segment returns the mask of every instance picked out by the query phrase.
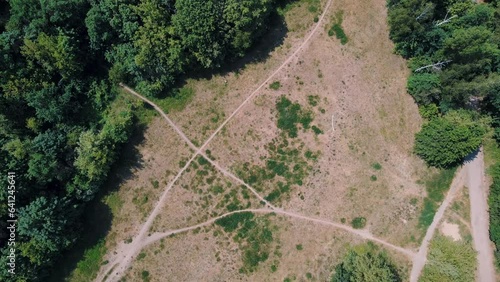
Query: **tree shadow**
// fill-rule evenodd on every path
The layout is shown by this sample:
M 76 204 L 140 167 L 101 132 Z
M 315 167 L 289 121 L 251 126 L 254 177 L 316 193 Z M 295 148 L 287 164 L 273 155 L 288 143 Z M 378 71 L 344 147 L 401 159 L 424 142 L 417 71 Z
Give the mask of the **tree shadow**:
M 268 29 L 263 34 L 245 53 L 244 57 L 232 59 L 228 58 L 227 62 L 222 65 L 218 68 L 212 69 L 201 69 L 180 78 L 177 87 L 185 84 L 186 79 L 190 78 L 193 79 L 209 79 L 216 75 L 225 75 L 234 72 L 238 72 L 244 69 L 246 65 L 253 63 L 265 62 L 270 56 L 271 52 L 283 44 L 285 38 L 288 32 L 288 28 L 283 16 L 279 15 L 277 11 L 273 11 L 267 24 Z
M 118 190 L 121 184 L 132 177 L 134 170 L 143 168 L 144 164 L 137 146 L 144 142 L 144 133 L 146 129 L 146 125 L 136 123 L 132 132 L 128 143 L 124 144 L 119 153 L 119 157 L 111 168 L 107 179 L 93 200 L 87 203 L 83 211 L 81 236 L 72 248 L 62 253 L 60 258 L 56 262 L 46 281 L 66 281 L 69 276 L 77 267 L 78 263 L 84 259 L 85 251 L 90 250 L 105 239 L 111 229 L 113 218 L 113 214 L 110 208 L 105 202 L 105 198 L 112 193 Z

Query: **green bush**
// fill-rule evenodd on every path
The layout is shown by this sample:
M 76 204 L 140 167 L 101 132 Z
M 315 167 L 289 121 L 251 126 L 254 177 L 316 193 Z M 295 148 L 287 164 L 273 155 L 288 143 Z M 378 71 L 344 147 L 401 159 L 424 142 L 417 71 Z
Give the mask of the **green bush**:
M 454 166 L 462 162 L 465 157 L 480 147 L 485 130 L 479 123 L 472 120 L 472 114 L 465 111 L 459 111 L 457 112 L 449 112 L 446 116 L 433 119 L 422 127 L 421 131 L 416 134 L 415 153 L 424 159 L 429 165 L 441 168 L 445 168 Z
M 273 90 L 278 90 L 281 86 L 280 82 L 278 81 L 273 81 L 275 82 L 271 83 L 269 87 Z
M 365 227 L 366 225 L 366 218 L 362 217 L 355 217 L 351 222 L 352 227 L 356 229 L 361 229 Z
M 476 254 L 470 243 L 464 241 L 456 242 L 449 238 L 439 235 L 431 241 L 427 262 L 420 277 L 420 281 L 437 282 L 445 281 L 462 282 L 475 281 L 476 265 Z
M 330 281 L 335 282 L 399 282 L 403 281 L 401 277 L 401 272 L 389 256 L 385 251 L 380 251 L 377 246 L 370 242 L 371 243 L 356 246 L 349 251 L 340 264 L 335 267 L 335 272 Z

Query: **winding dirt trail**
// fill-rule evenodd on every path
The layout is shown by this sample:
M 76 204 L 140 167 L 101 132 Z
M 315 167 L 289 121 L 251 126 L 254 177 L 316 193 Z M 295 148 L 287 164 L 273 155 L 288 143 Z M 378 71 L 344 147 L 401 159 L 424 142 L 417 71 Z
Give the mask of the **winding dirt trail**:
M 114 257 L 109 259 L 109 265 L 97 275 L 96 281 L 118 281 L 123 275 L 135 256 L 141 248 L 141 244 L 156 217 L 161 210 L 167 197 L 169 191 L 195 158 L 198 155 L 203 155 L 203 150 L 231 119 L 264 87 L 268 84 L 271 79 L 291 62 L 306 45 L 311 39 L 321 25 L 326 14 L 333 0 L 328 0 L 318 21 L 297 49 L 269 76 L 235 109 L 231 115 L 227 117 L 224 121 L 192 156 L 181 170 L 177 174 L 172 181 L 168 184 L 148 218 L 130 244 L 121 244 Z M 192 144 L 188 138 L 164 115 L 169 121 L 170 125 L 174 127 L 179 135 Z M 122 83 L 121 86 L 125 87 Z
M 453 180 L 450 188 L 446 196 L 435 215 L 431 224 L 427 230 L 424 238 L 419 249 L 418 253 L 414 256 L 412 269 L 410 275 L 410 282 L 417 282 L 422 270 L 424 267 L 427 260 L 427 255 L 430 242 L 434 235 L 436 229 L 444 215 L 445 211 L 452 201 L 457 192 L 464 184 L 464 180 L 466 175 L 466 171 L 464 167 L 461 167 L 457 172 Z
M 245 209 L 226 213 L 199 224 L 178 229 L 154 233 L 143 242 L 143 247 L 144 247 L 170 235 L 189 231 L 201 227 L 207 226 L 224 217 L 237 213 L 249 212 L 258 213 L 273 213 L 294 218 L 308 221 L 337 228 L 359 236 L 365 239 L 373 241 L 402 253 L 412 258 L 417 254 L 409 250 L 392 244 L 384 240 L 374 237 L 369 231 L 360 229 L 355 229 L 351 227 L 337 223 L 325 220 L 302 215 L 282 210 L 262 209 Z
M 477 281 L 484 282 L 495 282 L 495 272 L 492 243 L 489 238 L 489 220 L 487 194 L 484 176 L 484 158 L 482 150 L 480 150 L 466 163 L 467 181 L 467 185 L 469 189 L 469 193 L 471 213 L 471 222 L 473 242 L 474 248 L 477 252 L 477 260 L 478 266 L 476 275 Z

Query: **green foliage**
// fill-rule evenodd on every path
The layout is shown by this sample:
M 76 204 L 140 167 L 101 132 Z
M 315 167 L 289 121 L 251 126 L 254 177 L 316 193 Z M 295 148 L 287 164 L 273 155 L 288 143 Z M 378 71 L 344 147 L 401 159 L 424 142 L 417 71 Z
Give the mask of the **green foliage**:
M 272 82 L 269 86 L 269 88 L 273 90 L 277 90 L 281 87 L 281 83 L 279 81 L 276 81 Z
M 446 169 L 441 170 L 440 172 L 432 176 L 429 180 L 425 182 L 427 194 L 428 198 L 437 203 L 441 202 L 444 199 L 445 193 L 449 188 L 453 180 L 457 168 L 455 166 L 454 168 Z
M 303 250 L 303 248 L 302 244 L 298 244 L 297 246 L 296 244 L 296 249 L 300 251 L 301 250 Z
M 419 217 L 419 225 L 425 230 L 432 222 L 436 211 L 439 205 L 444 198 L 446 192 L 450 187 L 455 174 L 457 168 L 455 167 L 453 168 L 440 170 L 437 174 L 433 175 L 429 180 L 425 181 L 427 196 L 423 202 L 423 208 Z M 416 198 L 415 201 L 416 204 Z
M 311 113 L 306 111 L 302 110 L 300 104 L 292 102 L 284 96 L 281 96 L 276 105 L 278 112 L 278 118 L 277 127 L 286 132 L 287 132 L 288 136 L 293 138 L 298 136 L 298 130 L 297 125 L 302 124 L 303 129 L 308 129 L 313 119 Z
M 376 181 L 377 180 L 377 176 L 375 175 L 371 175 L 370 178 L 371 181 Z
M 423 205 L 424 203 L 423 209 L 419 218 L 419 225 L 425 229 L 432 223 L 433 219 L 438 207 L 436 203 L 432 201 L 428 198 L 424 198 L 424 200 Z
M 240 269 L 240 273 L 249 273 L 254 271 L 260 263 L 266 261 L 269 257 L 269 248 L 274 239 L 273 234 L 270 228 L 270 224 L 268 218 L 254 218 L 254 214 L 249 212 L 245 212 L 241 213 L 236 213 L 217 220 L 215 223 L 223 227 L 225 232 L 230 232 L 237 231 L 234 239 L 239 244 L 242 254 L 243 267 Z
M 490 220 L 490 226 L 489 233 L 491 241 L 495 244 L 495 249 L 494 253 L 496 258 L 497 265 L 500 265 L 500 163 L 497 159 L 497 162 L 494 166 L 490 168 L 489 173 L 493 177 L 493 181 L 490 187 L 490 191 L 488 199 Z
M 361 229 L 365 227 L 366 225 L 366 218 L 362 217 L 355 217 L 351 222 L 352 227 L 356 229 Z
M 72 280 L 79 281 L 90 281 L 95 279 L 100 268 L 102 259 L 106 252 L 106 249 L 104 241 L 101 241 L 89 249 L 85 250 L 83 259 L 79 261 L 75 270 L 72 276 Z
M 377 163 L 374 163 L 371 165 L 373 169 L 377 170 L 381 170 L 382 169 L 382 165 L 380 163 L 376 162 Z
M 415 152 L 426 161 L 429 165 L 444 168 L 454 166 L 460 163 L 464 158 L 475 150 L 480 146 L 485 129 L 481 124 L 474 121 L 473 116 L 470 112 L 462 111 L 458 111 L 449 113 L 443 117 L 436 118 L 423 125 L 422 130 L 416 134 Z
M 336 15 L 336 19 L 334 24 L 332 26 L 328 31 L 328 35 L 331 36 L 335 35 L 337 39 L 339 39 L 342 45 L 344 45 L 348 42 L 348 38 L 343 29 L 341 25 L 342 25 L 343 19 L 343 11 L 339 11 Z
M 314 107 L 318 105 L 320 100 L 320 97 L 317 95 L 308 95 L 308 101 L 309 105 Z
M 67 228 L 73 228 L 78 227 L 74 220 L 78 214 L 78 207 L 70 204 L 68 200 L 56 198 L 39 197 L 23 208 L 19 209 L 18 220 L 18 228 L 19 236 L 28 240 L 22 243 L 19 248 L 23 256 L 29 258 L 31 263 L 41 266 L 47 264 L 46 260 L 56 257 L 60 255 L 59 251 L 69 247 L 76 240 L 77 232 L 67 232 Z
M 476 253 L 470 244 L 464 241 L 456 242 L 444 236 L 438 236 L 431 241 L 431 243 L 427 261 L 419 281 L 439 282 L 444 281 L 462 282 L 474 281 L 475 277 L 476 261 Z
M 402 281 L 400 270 L 398 268 L 387 254 L 386 252 L 380 250 L 372 243 L 368 243 L 368 244 L 356 246 L 349 251 L 340 264 L 335 267 L 335 272 L 330 281 L 335 282 L 355 282 L 359 281 L 372 282 L 397 282 Z
M 253 219 L 254 215 L 253 213 L 249 212 L 243 212 L 239 213 L 235 213 L 222 218 L 216 220 L 215 223 L 220 226 L 224 228 L 224 231 L 229 232 L 231 232 L 237 229 L 239 225 L 243 225 L 248 221 Z
M 418 104 L 427 105 L 431 103 L 439 100 L 439 96 L 441 92 L 440 87 L 440 80 L 438 74 L 422 73 L 417 73 L 411 75 L 408 80 L 407 85 L 408 92 L 412 95 L 415 100 Z
M 311 128 L 316 135 L 322 134 L 324 133 L 321 129 L 314 125 L 311 127 Z

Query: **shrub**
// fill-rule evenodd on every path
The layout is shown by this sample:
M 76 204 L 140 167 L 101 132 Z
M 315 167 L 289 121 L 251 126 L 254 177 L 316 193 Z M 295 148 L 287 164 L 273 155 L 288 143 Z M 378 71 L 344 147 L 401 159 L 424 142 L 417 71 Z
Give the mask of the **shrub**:
M 372 166 L 372 168 L 376 170 L 380 170 L 382 169 L 382 165 L 381 164 L 377 162 L 378 163 L 373 163 Z
M 381 251 L 372 243 L 367 243 L 369 244 L 359 245 L 351 249 L 340 264 L 336 266 L 334 274 L 331 279 L 332 282 L 356 282 L 360 281 L 369 282 L 402 282 L 400 271 L 385 251 Z
M 310 128 L 312 128 L 313 132 L 317 135 L 325 133 L 321 130 L 321 129 L 314 125 Z
M 459 282 L 474 281 L 475 277 L 475 271 L 476 263 L 475 252 L 471 245 L 465 241 L 459 242 L 455 242 L 450 239 L 443 236 L 438 236 L 431 241 L 427 263 L 424 267 L 420 281 L 450 281 Z
M 376 181 L 377 180 L 377 176 L 373 175 L 371 175 L 370 180 L 372 181 Z
M 273 90 L 278 90 L 281 86 L 280 82 L 278 81 L 273 81 L 275 82 L 271 83 L 269 87 Z
M 424 159 L 429 165 L 441 168 L 445 168 L 454 166 L 458 164 L 468 155 L 474 151 L 480 146 L 485 129 L 479 123 L 472 121 L 471 114 L 464 111 L 458 112 L 449 112 L 446 116 L 433 119 L 422 127 L 421 131 L 416 134 L 415 153 Z
M 352 227 L 356 229 L 361 229 L 365 227 L 366 225 L 366 218 L 362 217 L 357 217 L 353 219 L 351 223 Z

